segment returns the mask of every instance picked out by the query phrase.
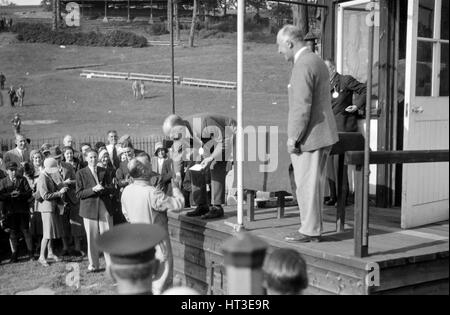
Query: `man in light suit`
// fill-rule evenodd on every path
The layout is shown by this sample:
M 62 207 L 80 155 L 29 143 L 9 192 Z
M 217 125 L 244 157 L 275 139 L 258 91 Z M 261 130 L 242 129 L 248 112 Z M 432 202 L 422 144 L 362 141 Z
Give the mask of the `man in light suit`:
M 105 169 L 97 166 L 97 153 L 91 149 L 84 153 L 88 166 L 78 171 L 76 175 L 76 194 L 80 201 L 80 210 L 79 214 L 83 219 L 87 237 L 89 266 L 88 267 L 88 272 L 95 272 L 99 271 L 99 252 L 96 243 L 96 237 L 110 229 L 113 225 L 113 214 L 114 210 L 112 204 L 115 191 L 113 186 L 111 173 Z M 105 258 L 107 269 L 110 264 L 109 255 L 105 254 Z
M 336 123 L 331 107 L 330 84 L 329 73 L 325 64 L 317 55 L 310 51 L 304 40 L 304 35 L 300 29 L 292 25 L 287 25 L 280 30 L 277 37 L 278 51 L 285 56 L 285 59 L 293 64 L 292 76 L 288 87 L 289 97 L 288 139 L 287 147 L 291 157 L 297 189 L 296 193 L 300 210 L 301 226 L 299 230 L 285 237 L 285 241 L 303 243 L 320 241 L 322 230 L 322 210 L 323 190 L 327 160 L 332 145 L 338 142 Z
M 18 164 L 21 171 L 22 168 L 23 170 L 23 166 L 26 162 L 30 162 L 29 150 L 28 150 L 26 137 L 20 134 L 16 134 L 16 148 L 13 149 L 5 153 L 4 158 L 4 163 L 6 164 L 9 162 L 14 162 Z

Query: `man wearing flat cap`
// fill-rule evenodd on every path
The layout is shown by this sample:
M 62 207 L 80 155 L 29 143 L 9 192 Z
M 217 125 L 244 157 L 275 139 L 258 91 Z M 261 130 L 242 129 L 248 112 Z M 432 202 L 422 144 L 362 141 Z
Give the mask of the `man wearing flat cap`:
M 6 163 L 7 175 L 5 178 L 0 179 L 0 224 L 2 228 L 9 229 L 10 231 L 9 239 L 12 253 L 10 262 L 17 262 L 18 256 L 18 247 L 19 233 L 22 232 L 27 246 L 29 257 L 31 260 L 33 258 L 31 237 L 29 231 L 29 224 L 30 220 L 29 205 L 28 201 L 32 195 L 32 191 L 27 181 L 18 171 L 18 164 L 15 162 L 10 162 Z
M 104 252 L 110 254 L 111 264 L 109 270 L 112 277 L 117 283 L 118 294 L 123 295 L 152 295 L 152 279 L 158 268 L 159 261 L 155 258 L 155 246 L 168 236 L 165 230 L 158 225 L 150 224 L 123 224 L 115 227 L 99 236 L 97 242 L 98 248 Z
M 176 115 L 172 115 L 166 118 L 163 125 L 163 133 L 174 141 L 172 148 L 174 173 L 177 177 L 181 178 L 185 166 L 188 169 L 193 200 L 197 207 L 194 211 L 187 213 L 188 216 L 201 216 L 202 219 L 210 219 L 224 217 L 224 211 L 222 207 L 225 203 L 225 181 L 227 173 L 227 163 L 231 161 L 237 123 L 234 119 L 224 116 L 206 113 L 195 114 L 184 119 Z M 208 200 L 207 185 L 210 181 L 211 187 L 211 200 Z M 193 171 L 189 168 L 200 162 L 200 170 Z

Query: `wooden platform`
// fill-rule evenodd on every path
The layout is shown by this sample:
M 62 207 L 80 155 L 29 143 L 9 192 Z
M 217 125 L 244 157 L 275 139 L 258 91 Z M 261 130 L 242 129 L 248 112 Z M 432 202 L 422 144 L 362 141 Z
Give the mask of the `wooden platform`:
M 449 294 L 449 221 L 425 227 L 406 231 L 400 229 L 400 209 L 377 209 L 371 208 L 369 257 L 362 259 L 353 256 L 353 220 L 352 208 L 347 211 L 347 225 L 344 233 L 336 234 L 335 229 L 335 208 L 326 209 L 324 215 L 324 238 L 321 243 L 293 244 L 283 241 L 284 236 L 298 229 L 299 225 L 299 216 L 297 208 L 287 208 L 285 218 L 277 219 L 277 209 L 256 209 L 255 222 L 245 223 L 248 231 L 260 237 L 270 245 L 270 249 L 284 247 L 294 248 L 302 254 L 307 262 L 310 284 L 306 294 L 355 294 L 359 295 L 378 294 Z M 236 210 L 228 207 L 224 219 L 204 221 L 196 218 L 189 218 L 184 215 L 186 211 L 169 214 L 169 226 L 174 256 L 175 275 L 185 283 L 206 294 L 226 294 L 226 277 L 221 250 L 222 242 L 234 234 L 233 229 L 227 223 L 236 223 Z M 380 286 L 366 286 L 366 277 L 371 269 L 371 263 L 377 263 L 380 269 Z

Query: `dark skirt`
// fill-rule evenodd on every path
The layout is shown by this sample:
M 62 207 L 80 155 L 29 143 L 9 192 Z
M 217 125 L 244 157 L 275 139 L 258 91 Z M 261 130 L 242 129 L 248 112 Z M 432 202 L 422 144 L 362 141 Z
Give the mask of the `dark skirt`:
M 31 236 L 36 237 L 42 237 L 43 233 L 43 226 L 41 213 L 37 211 L 36 211 L 31 215 L 30 222 L 30 230 Z

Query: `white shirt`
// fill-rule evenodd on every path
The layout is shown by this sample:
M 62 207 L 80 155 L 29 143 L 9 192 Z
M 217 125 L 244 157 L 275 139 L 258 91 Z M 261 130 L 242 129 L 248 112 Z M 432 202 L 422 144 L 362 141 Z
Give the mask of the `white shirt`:
M 309 49 L 308 47 L 304 47 L 298 51 L 295 55 L 294 59 L 294 63 L 296 63 L 300 56 L 303 52 Z
M 88 166 L 88 167 L 93 175 L 98 186 L 99 182 L 99 181 L 96 170 L 94 167 Z
M 131 184 L 125 187 L 121 196 L 122 211 L 127 221 L 131 223 L 168 224 L 158 216 L 158 212 L 164 212 L 168 211 L 179 210 L 184 207 L 184 198 L 179 189 L 173 189 L 173 196 L 171 197 L 166 195 L 161 191 L 149 185 L 147 181 L 137 179 Z
M 106 147 L 107 150 L 111 161 L 112 163 L 114 162 L 113 159 L 113 150 L 115 146 L 116 149 L 116 156 L 118 157 L 119 154 L 118 151 L 119 146 L 117 145 L 108 144 Z
M 18 151 L 22 160 L 24 159 L 24 151 L 26 150 L 22 150 L 17 147 L 17 151 Z
M 163 165 L 165 160 L 167 159 L 164 158 L 158 158 L 158 168 L 157 173 L 160 174 L 161 174 Z

